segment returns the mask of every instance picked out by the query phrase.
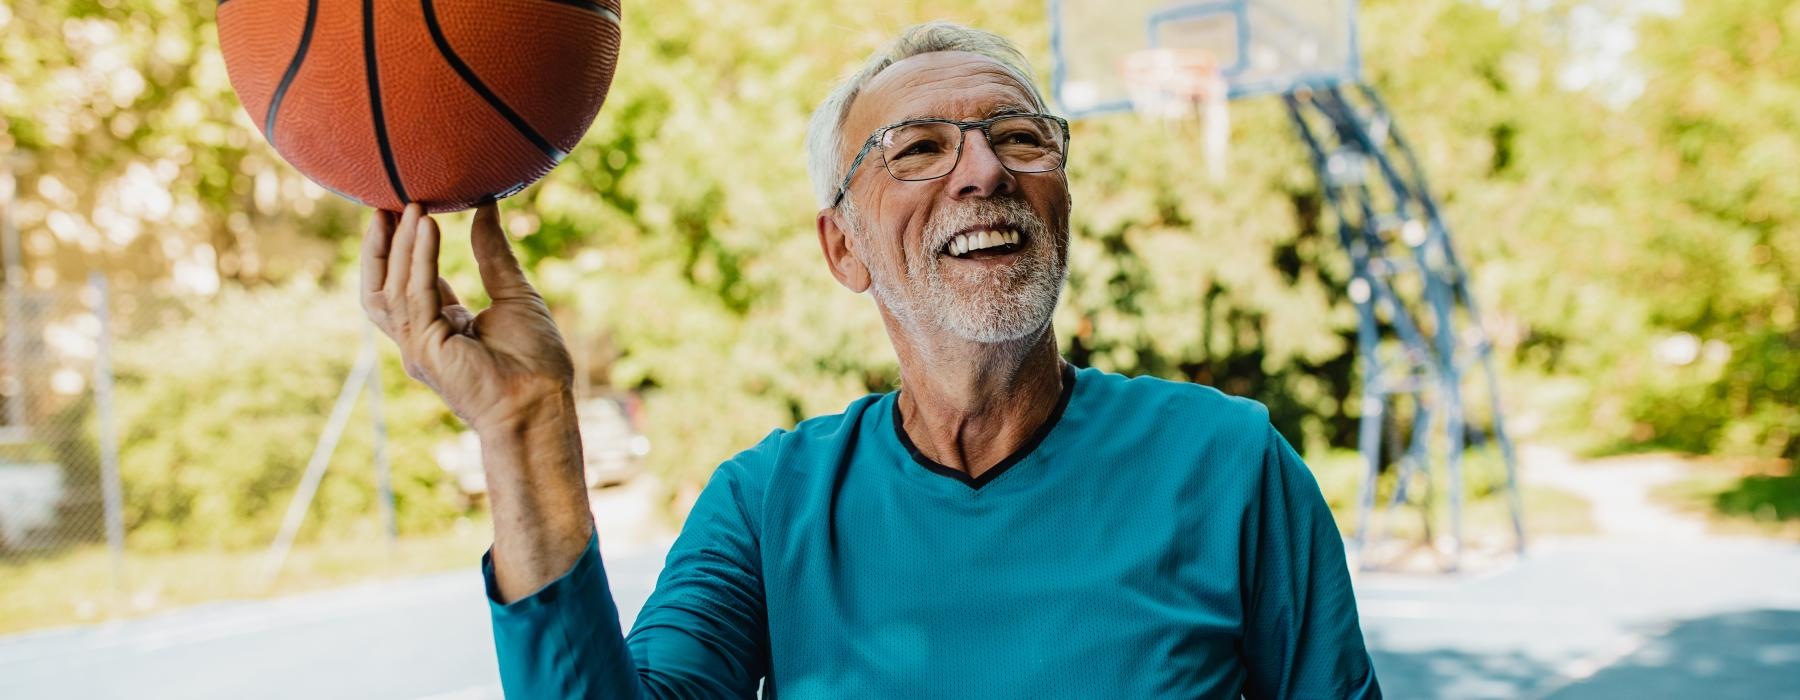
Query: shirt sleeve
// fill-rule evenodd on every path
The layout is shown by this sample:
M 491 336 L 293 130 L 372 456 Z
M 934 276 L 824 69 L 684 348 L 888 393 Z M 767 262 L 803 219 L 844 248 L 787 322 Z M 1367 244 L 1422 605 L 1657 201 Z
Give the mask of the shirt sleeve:
M 742 454 L 720 466 L 703 489 L 670 552 L 654 592 L 638 616 L 629 640 L 622 634 L 619 612 L 609 587 L 595 537 L 569 571 L 540 590 L 509 604 L 500 604 L 490 554 L 482 559 L 503 691 L 508 698 L 689 698 L 754 697 L 767 669 L 767 634 L 756 536 L 740 501 L 747 492 Z
M 483 556 L 482 564 L 502 685 L 506 698 L 642 698 L 635 671 L 624 648 L 618 609 L 612 597 L 599 553 L 597 533 L 577 561 L 560 577 L 531 594 L 507 604 L 501 604 L 490 551 Z
M 1362 636 L 1342 539 L 1314 477 L 1290 444 L 1270 425 L 1259 492 L 1244 530 L 1242 588 L 1246 597 L 1246 624 L 1243 653 L 1248 676 L 1243 694 L 1247 698 L 1381 698 L 1379 685 Z

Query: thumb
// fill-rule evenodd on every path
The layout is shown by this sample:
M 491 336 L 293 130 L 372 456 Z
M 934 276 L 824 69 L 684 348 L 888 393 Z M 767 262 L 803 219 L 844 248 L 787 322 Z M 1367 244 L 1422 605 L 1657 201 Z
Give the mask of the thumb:
M 496 302 L 505 300 L 535 297 L 536 293 L 527 280 L 519 263 L 501 226 L 496 202 L 477 207 L 472 226 L 471 238 L 481 280 L 489 298 Z

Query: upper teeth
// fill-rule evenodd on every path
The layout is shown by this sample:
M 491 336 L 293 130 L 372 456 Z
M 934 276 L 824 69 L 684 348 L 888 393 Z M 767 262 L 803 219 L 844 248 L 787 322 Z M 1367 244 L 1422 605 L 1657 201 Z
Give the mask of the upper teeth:
M 948 250 L 951 255 L 962 255 L 968 252 L 1006 245 L 1017 245 L 1020 239 L 1020 235 L 1017 231 L 1003 230 L 979 230 L 960 234 L 951 239 L 948 245 Z

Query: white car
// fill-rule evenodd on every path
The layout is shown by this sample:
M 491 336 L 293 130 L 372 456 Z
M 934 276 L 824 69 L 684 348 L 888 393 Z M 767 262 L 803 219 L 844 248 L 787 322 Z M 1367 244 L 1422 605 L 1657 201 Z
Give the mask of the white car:
M 640 402 L 634 395 L 619 394 L 599 396 L 578 402 L 576 407 L 585 465 L 585 480 L 590 489 L 625 483 L 641 472 L 643 459 L 649 453 L 650 441 L 641 431 Z M 441 467 L 451 474 L 462 491 L 469 494 L 486 493 L 485 475 L 481 463 L 479 439 L 472 431 L 464 431 L 455 437 L 439 443 L 434 449 L 434 456 Z
M 65 492 L 62 465 L 51 463 L 22 463 L 0 462 L 0 549 L 18 549 L 27 547 L 32 535 L 55 525 L 56 514 Z

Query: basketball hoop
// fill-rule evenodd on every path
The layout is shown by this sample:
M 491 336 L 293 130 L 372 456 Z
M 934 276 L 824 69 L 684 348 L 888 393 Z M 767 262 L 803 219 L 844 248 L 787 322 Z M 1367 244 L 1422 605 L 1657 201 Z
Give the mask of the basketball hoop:
M 1145 119 L 1172 123 L 1198 117 L 1202 125 L 1202 141 L 1208 174 L 1216 182 L 1224 179 L 1230 132 L 1228 101 L 1229 87 L 1218 62 L 1210 50 L 1189 48 L 1152 48 L 1131 52 L 1121 59 L 1119 69 L 1134 111 Z

